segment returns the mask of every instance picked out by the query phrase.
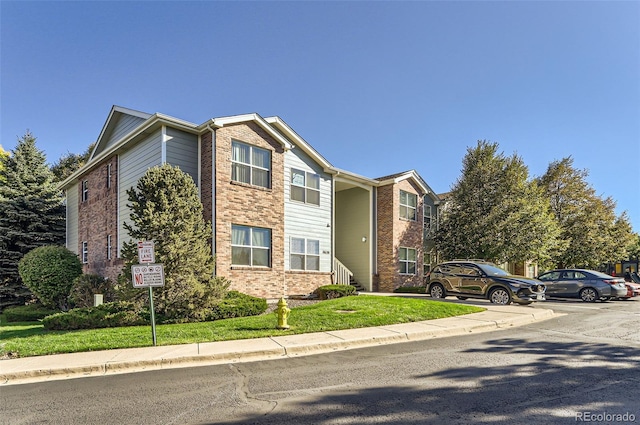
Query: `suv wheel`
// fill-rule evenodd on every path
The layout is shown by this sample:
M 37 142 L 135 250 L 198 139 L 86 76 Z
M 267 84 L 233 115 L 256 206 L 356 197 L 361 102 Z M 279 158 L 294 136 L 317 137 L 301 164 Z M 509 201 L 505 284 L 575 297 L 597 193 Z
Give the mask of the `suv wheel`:
M 511 303 L 511 296 L 508 290 L 499 287 L 492 290 L 490 294 L 490 299 L 491 303 L 503 305 L 507 305 Z
M 445 291 L 443 286 L 439 284 L 435 283 L 437 284 L 432 284 L 430 288 L 430 294 L 432 298 L 445 298 Z
M 595 302 L 598 298 L 598 294 L 596 290 L 592 288 L 583 288 L 580 292 L 579 294 L 582 301 L 587 302 Z

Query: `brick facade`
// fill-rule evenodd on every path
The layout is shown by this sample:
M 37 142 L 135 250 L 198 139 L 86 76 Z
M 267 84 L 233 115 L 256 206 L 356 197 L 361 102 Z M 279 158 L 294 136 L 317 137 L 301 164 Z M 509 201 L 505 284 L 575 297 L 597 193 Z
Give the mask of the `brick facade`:
M 378 272 L 377 281 L 377 287 L 380 292 L 391 292 L 399 286 L 417 286 L 422 284 L 423 254 L 423 226 L 422 193 L 419 187 L 407 178 L 398 183 L 379 187 L 377 191 L 377 268 Z M 415 221 L 401 218 L 399 213 L 400 203 L 400 190 L 416 194 L 418 200 Z M 416 249 L 416 275 L 399 274 L 399 247 Z
M 118 221 L 117 212 L 118 198 L 117 187 L 118 163 L 117 156 L 113 156 L 96 167 L 80 179 L 78 187 L 78 251 L 81 261 L 83 253 L 82 244 L 87 241 L 88 255 L 88 263 L 83 265 L 83 273 L 97 274 L 114 280 L 121 271 L 123 262 L 118 259 L 117 247 Z M 83 181 L 87 181 L 88 195 L 87 200 L 83 202 Z M 107 258 L 108 235 L 111 235 L 111 259 Z M 108 183 L 109 177 L 109 164 L 110 166 L 110 184 Z
M 215 205 L 216 269 L 216 274 L 231 279 L 231 288 L 248 294 L 265 298 L 276 298 L 285 294 L 286 279 L 284 265 L 284 150 L 281 144 L 274 139 L 255 123 L 251 122 L 223 127 L 216 130 L 215 147 Z M 232 139 L 271 151 L 271 188 L 258 187 L 231 181 L 231 165 Z M 270 267 L 233 266 L 231 260 L 232 224 L 271 229 L 271 252 Z

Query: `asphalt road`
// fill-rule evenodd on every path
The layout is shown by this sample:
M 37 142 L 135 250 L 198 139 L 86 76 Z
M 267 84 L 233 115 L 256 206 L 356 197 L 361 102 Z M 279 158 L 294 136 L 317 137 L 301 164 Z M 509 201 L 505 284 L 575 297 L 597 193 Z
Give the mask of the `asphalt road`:
M 359 424 L 517 424 L 640 423 L 640 300 L 589 304 L 577 301 L 548 301 L 543 306 L 567 315 L 535 324 L 491 332 L 272 361 L 169 370 L 0 387 L 0 422 L 8 424 Z

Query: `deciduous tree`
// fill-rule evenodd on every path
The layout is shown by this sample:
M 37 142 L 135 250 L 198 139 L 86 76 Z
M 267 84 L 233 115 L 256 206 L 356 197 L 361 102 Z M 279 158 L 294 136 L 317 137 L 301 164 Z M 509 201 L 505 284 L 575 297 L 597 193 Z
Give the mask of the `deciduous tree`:
M 85 152 L 81 154 L 68 153 L 62 156 L 51 168 L 57 182 L 61 182 L 83 166 L 88 161 L 95 146 L 95 143 L 91 143 Z
M 596 268 L 605 263 L 618 261 L 627 257 L 626 247 L 632 242 L 633 235 L 630 223 L 626 212 L 616 217 L 615 210 L 616 204 L 613 198 L 601 198 L 586 180 L 588 176 L 588 171 L 574 168 L 572 157 L 566 157 L 561 160 L 552 162 L 543 176 L 538 179 L 540 185 L 549 199 L 554 216 L 561 229 L 560 237 L 566 247 L 556 258 L 556 267 L 570 267 L 579 266 Z
M 442 214 L 440 225 L 436 238 L 438 248 L 445 258 L 481 258 L 498 262 L 531 260 L 541 263 L 548 262 L 556 247 L 556 239 L 558 228 L 549 209 L 548 202 L 535 182 L 528 180 L 528 169 L 516 154 L 508 157 L 498 151 L 498 144 L 479 140 L 476 147 L 468 149 L 463 162 L 462 174 L 455 184 Z

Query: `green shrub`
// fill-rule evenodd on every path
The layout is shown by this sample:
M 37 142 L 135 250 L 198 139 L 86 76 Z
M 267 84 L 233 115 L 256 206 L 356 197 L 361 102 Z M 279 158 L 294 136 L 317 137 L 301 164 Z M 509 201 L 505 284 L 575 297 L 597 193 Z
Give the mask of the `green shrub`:
M 392 292 L 397 293 L 422 293 L 422 294 L 426 293 L 426 287 L 424 286 L 402 286 L 397 288 Z
M 93 274 L 84 274 L 77 277 L 73 282 L 69 297 L 69 302 L 71 307 L 78 308 L 92 307 L 94 304 L 94 294 L 103 294 L 103 302 L 111 302 L 115 301 L 115 292 L 111 281 L 99 275 Z
M 317 288 L 315 292 L 320 300 L 325 300 L 354 295 L 356 295 L 356 288 L 351 285 L 325 285 Z
M 135 304 L 130 302 L 114 302 L 103 304 L 97 307 L 79 308 L 45 317 L 43 323 L 45 330 L 66 330 L 89 329 L 112 327 L 144 325 L 149 323 L 149 312 L 146 310 L 137 310 Z
M 82 265 L 75 253 L 61 246 L 44 246 L 33 249 L 29 252 L 19 261 L 18 270 L 23 282 L 35 295 L 45 307 L 66 310 L 69 295 L 74 279 L 82 274 Z
M 265 299 L 252 296 L 235 291 L 229 291 L 223 300 L 211 309 L 211 313 L 207 318 L 207 320 L 216 320 L 228 318 L 239 317 L 253 316 L 261 314 L 265 312 L 267 308 L 267 303 Z
M 42 320 L 45 317 L 56 313 L 60 310 L 54 310 L 44 307 L 40 304 L 29 304 L 31 305 L 19 306 L 14 306 L 6 308 L 3 312 L 8 323 L 9 322 L 30 322 Z

